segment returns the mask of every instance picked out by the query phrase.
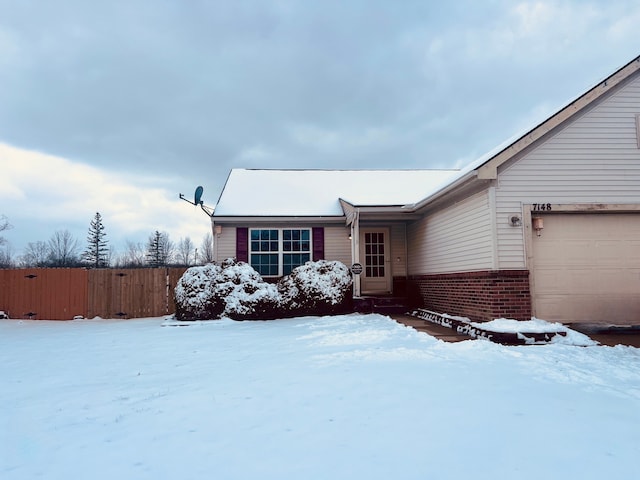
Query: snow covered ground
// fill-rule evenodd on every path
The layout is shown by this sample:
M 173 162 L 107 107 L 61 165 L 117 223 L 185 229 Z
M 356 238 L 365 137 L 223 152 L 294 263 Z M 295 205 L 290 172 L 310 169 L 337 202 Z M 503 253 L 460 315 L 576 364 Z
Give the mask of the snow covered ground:
M 79 320 L 68 322 L 0 320 L 0 479 L 90 479 L 565 479 L 637 478 L 637 461 L 640 456 L 640 350 L 632 347 L 554 345 L 507 347 L 485 341 L 445 343 L 379 315 L 352 315 L 257 322 L 211 321 L 184 327 L 162 327 L 163 318 L 128 320 Z

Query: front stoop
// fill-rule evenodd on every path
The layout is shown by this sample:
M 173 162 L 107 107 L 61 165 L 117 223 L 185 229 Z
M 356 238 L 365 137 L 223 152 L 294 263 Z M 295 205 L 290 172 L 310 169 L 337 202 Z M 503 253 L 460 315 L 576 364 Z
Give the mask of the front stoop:
M 403 313 L 408 310 L 408 301 L 405 297 L 382 296 L 365 296 L 367 297 L 353 298 L 353 307 L 355 312 L 364 313 L 378 313 L 388 315 Z

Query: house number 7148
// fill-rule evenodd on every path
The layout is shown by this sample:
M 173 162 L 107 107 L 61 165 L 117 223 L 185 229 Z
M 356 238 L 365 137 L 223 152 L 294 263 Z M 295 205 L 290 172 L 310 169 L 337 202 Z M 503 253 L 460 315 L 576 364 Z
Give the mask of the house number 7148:
M 532 210 L 535 211 L 548 211 L 552 210 L 552 207 L 550 203 L 536 203 L 532 204 Z

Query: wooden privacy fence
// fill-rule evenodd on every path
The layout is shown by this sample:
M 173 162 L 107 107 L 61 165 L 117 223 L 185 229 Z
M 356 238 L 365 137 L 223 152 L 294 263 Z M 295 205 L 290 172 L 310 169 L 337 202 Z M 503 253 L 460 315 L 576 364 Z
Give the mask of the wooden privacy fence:
M 88 318 L 129 318 L 152 317 L 175 313 L 174 289 L 179 279 L 185 271 L 187 267 L 123 269 L 45 268 L 19 269 L 0 269 L 0 309 L 16 320 L 25 318 L 55 320 L 70 320 L 77 316 Z

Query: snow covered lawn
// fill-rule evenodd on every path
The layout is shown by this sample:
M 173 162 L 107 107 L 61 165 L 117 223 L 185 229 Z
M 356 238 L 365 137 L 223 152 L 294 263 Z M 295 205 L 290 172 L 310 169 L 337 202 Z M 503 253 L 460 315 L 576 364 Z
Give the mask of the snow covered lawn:
M 579 347 L 560 344 L 510 348 L 482 340 L 447 344 L 379 315 L 350 315 L 257 322 L 211 321 L 184 327 L 162 327 L 163 318 L 128 320 L 80 320 L 69 322 L 0 320 L 0 479 L 17 479 L 351 479 L 567 479 L 636 478 L 640 446 L 640 350 L 632 347 Z

